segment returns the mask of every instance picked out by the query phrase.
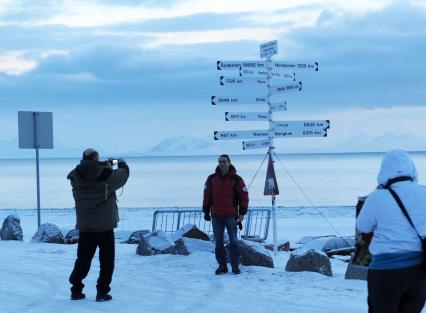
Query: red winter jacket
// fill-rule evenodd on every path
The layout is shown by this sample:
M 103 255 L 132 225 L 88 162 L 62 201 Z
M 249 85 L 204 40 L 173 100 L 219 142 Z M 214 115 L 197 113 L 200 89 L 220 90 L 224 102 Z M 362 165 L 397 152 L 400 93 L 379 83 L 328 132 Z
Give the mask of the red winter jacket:
M 203 210 L 204 213 L 211 213 L 212 216 L 238 216 L 238 214 L 245 215 L 247 211 L 249 201 L 248 194 L 244 181 L 238 174 L 237 176 L 235 167 L 231 164 L 228 175 L 221 176 L 219 167 L 216 168 L 216 172 L 208 177 L 204 187 Z

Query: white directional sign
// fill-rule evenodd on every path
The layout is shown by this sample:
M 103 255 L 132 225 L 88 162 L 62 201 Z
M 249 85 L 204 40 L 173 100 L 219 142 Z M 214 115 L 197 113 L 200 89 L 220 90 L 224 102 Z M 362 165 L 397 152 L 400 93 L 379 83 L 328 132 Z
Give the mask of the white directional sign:
M 248 69 L 246 68 L 257 69 L 265 69 L 266 67 L 266 61 L 217 61 L 217 69 L 220 70 L 238 70 L 241 68 Z
M 301 91 L 302 89 L 302 82 L 293 82 L 295 83 L 284 85 L 272 85 L 270 89 L 272 93 L 278 93 L 294 91 Z
M 311 70 L 318 71 L 318 64 L 317 62 L 307 63 L 296 63 L 280 61 L 276 61 L 272 62 L 272 67 L 276 69 L 287 70 Z
M 253 96 L 211 96 L 211 104 L 214 105 L 222 105 L 237 104 L 235 105 L 242 104 L 266 104 L 267 100 L 266 96 L 257 96 L 259 97 Z
M 277 54 L 278 49 L 277 40 L 274 40 L 260 45 L 260 58 L 267 58 L 273 55 Z
M 230 70 L 251 69 L 267 69 L 268 61 L 256 61 L 249 60 L 245 61 L 217 61 L 217 70 Z M 319 66 L 317 62 L 305 63 L 290 62 L 280 61 L 273 61 L 269 63 L 271 68 L 278 70 L 311 70 L 318 71 Z
M 329 128 L 330 128 L 330 121 L 328 120 L 305 120 L 303 121 L 276 121 L 272 122 L 272 126 L 276 131 L 285 130 L 297 131 L 314 130 L 325 130 Z
M 298 129 L 294 130 L 290 129 L 289 130 L 275 131 L 273 133 L 273 137 L 281 138 L 288 137 L 326 137 L 327 135 L 327 130 L 321 129 L 316 129 L 304 130 Z
M 268 72 L 267 70 L 247 69 L 240 69 L 240 76 L 245 77 L 267 76 L 268 76 Z M 269 73 L 272 78 L 281 78 L 286 79 L 295 80 L 295 73 L 275 72 L 271 72 Z
M 266 84 L 267 82 L 266 78 L 247 77 L 241 78 L 243 77 L 227 77 L 221 76 L 220 79 L 220 85 L 233 85 L 252 84 Z
M 225 112 L 225 120 L 228 121 L 268 121 L 268 113 L 256 112 Z
M 271 104 L 270 108 L 271 112 L 285 111 L 287 110 L 287 106 L 286 101 L 282 103 L 279 103 Z
M 270 141 L 267 139 L 262 139 L 262 140 L 244 141 L 243 142 L 243 150 L 255 149 L 264 148 L 269 148 Z
M 214 139 L 217 140 L 222 140 L 241 139 L 246 139 L 264 137 L 268 137 L 269 135 L 269 130 L 250 130 L 246 131 L 242 130 L 244 131 L 215 131 L 214 134 Z

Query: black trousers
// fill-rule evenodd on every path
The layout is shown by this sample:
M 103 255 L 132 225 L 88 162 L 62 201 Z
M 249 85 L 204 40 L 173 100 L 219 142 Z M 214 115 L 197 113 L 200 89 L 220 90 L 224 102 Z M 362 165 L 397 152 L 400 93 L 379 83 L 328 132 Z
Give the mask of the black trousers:
M 426 295 L 426 270 L 420 266 L 394 270 L 369 270 L 368 275 L 368 299 L 369 313 L 420 313 L 425 303 Z
M 113 230 L 108 231 L 96 232 L 80 232 L 77 253 L 77 259 L 75 262 L 74 268 L 70 276 L 69 281 L 72 285 L 71 290 L 73 292 L 80 292 L 84 289 L 83 279 L 85 279 L 89 272 L 92 260 L 98 246 L 99 248 L 99 252 L 100 270 L 99 277 L 97 281 L 97 290 L 98 294 L 107 294 L 110 290 L 110 285 L 114 268 L 115 250 L 115 239 Z

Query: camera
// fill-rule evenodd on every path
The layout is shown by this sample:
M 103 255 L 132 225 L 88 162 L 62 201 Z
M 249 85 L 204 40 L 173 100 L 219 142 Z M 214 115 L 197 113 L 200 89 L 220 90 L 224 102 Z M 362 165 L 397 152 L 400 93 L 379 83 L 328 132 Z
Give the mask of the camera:
M 98 162 L 101 164 L 105 166 L 112 167 L 117 166 L 118 164 L 118 159 L 114 158 L 110 158 L 105 161 Z

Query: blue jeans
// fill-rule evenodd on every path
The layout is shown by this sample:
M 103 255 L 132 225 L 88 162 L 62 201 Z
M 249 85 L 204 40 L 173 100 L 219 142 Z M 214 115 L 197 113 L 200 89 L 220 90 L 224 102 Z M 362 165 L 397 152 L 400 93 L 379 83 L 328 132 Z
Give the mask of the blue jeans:
M 224 247 L 224 231 L 226 226 L 228 235 L 230 242 L 230 257 L 232 266 L 238 266 L 240 263 L 240 252 L 238 244 L 237 231 L 237 222 L 236 217 L 216 216 L 218 217 L 212 217 L 212 221 L 213 231 L 215 239 L 215 254 L 217 262 L 221 265 L 225 265 L 227 264 L 225 248 Z

